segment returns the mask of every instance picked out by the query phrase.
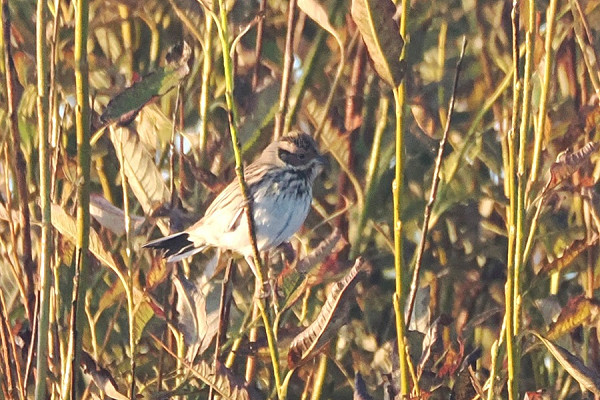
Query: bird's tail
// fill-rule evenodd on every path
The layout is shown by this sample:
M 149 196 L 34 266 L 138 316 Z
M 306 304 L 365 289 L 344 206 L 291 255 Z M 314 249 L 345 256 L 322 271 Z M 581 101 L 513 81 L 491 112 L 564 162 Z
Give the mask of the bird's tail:
M 189 239 L 189 234 L 186 232 L 181 232 L 175 234 L 151 241 L 143 245 L 142 247 L 159 249 L 164 251 L 163 256 L 167 261 L 172 262 L 178 261 L 201 251 L 206 247 L 204 246 L 198 246 Z

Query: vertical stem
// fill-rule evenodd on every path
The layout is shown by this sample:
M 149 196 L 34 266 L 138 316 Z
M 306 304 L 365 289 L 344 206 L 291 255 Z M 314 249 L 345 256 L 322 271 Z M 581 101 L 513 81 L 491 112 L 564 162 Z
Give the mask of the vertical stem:
M 39 146 L 40 190 L 40 200 L 42 212 L 42 220 L 40 274 L 40 312 L 37 333 L 37 357 L 36 368 L 37 372 L 35 392 L 35 400 L 41 400 L 46 398 L 46 379 L 48 364 L 48 345 L 50 298 L 50 263 L 52 255 L 51 240 L 50 170 L 48 144 L 48 125 L 47 70 L 47 54 L 45 42 L 46 14 L 45 1 L 38 0 L 36 10 L 36 49 L 37 71 L 37 107 Z
M 516 138 L 518 126 L 518 117 L 520 93 L 519 69 L 518 28 L 518 18 L 517 3 L 515 2 L 511 13 L 512 31 L 513 68 L 515 72 L 513 76 L 513 97 L 512 120 L 511 128 L 509 132 L 508 143 L 509 169 L 507 176 L 509 183 L 509 206 L 507 210 L 508 234 L 507 269 L 507 278 L 505 290 L 505 316 L 507 349 L 508 365 L 508 394 L 509 400 L 517 399 L 518 393 L 518 362 L 517 347 L 515 341 L 514 327 L 515 313 L 514 307 L 515 301 L 515 266 L 517 218 L 516 148 Z
M 546 121 L 547 108 L 549 88 L 552 77 L 552 66 L 553 60 L 552 43 L 554 35 L 555 27 L 557 0 L 550 0 L 546 15 L 547 19 L 546 21 L 545 56 L 544 72 L 538 117 L 535 133 L 534 151 L 530 176 L 530 181 L 535 182 L 538 178 L 541 159 L 542 141 L 544 134 L 544 129 Z
M 404 185 L 403 166 L 404 162 L 403 151 L 404 112 L 405 100 L 405 85 L 403 80 L 399 86 L 393 89 L 395 104 L 396 126 L 395 139 L 395 155 L 396 159 L 395 174 L 392 191 L 393 191 L 394 223 L 393 227 L 394 235 L 395 292 L 393 296 L 393 304 L 395 312 L 398 351 L 401 379 L 401 395 L 406 396 L 409 392 L 409 378 L 408 361 L 406 356 L 404 311 L 404 300 L 403 289 L 405 277 L 405 268 L 403 255 L 401 209 L 401 199 Z M 400 35 L 405 39 L 409 0 L 402 0 L 402 13 L 400 19 Z M 405 47 L 400 55 L 403 59 L 405 51 Z
M 130 83 L 132 79 L 133 71 L 133 39 L 131 21 L 129 20 L 130 16 L 130 11 L 127 5 L 119 4 L 118 9 L 119 15 L 122 20 L 121 25 L 121 32 L 123 43 L 125 56 L 123 62 L 125 68 L 124 72 L 127 78 L 127 82 Z
M 389 100 L 388 96 L 381 96 L 379 100 L 379 113 L 378 122 L 375 128 L 369 161 L 365 181 L 365 200 L 363 209 L 360 210 L 360 214 L 356 236 L 353 241 L 351 253 L 351 259 L 355 258 L 360 253 L 361 242 L 363 239 L 363 234 L 366 224 L 368 213 L 372 205 L 373 191 L 373 186 L 376 172 L 379 167 L 381 148 L 381 141 L 388 122 L 388 118 Z
M 323 385 L 325 381 L 327 369 L 327 355 L 323 353 L 319 355 L 319 359 L 318 368 L 314 378 L 313 384 L 313 388 L 310 399 L 313 400 L 318 400 L 321 398 L 322 390 Z
M 287 112 L 289 92 L 293 65 L 293 50 L 295 25 L 296 13 L 296 6 L 297 0 L 290 0 L 289 2 L 285 51 L 283 73 L 278 112 L 275 117 L 274 138 L 275 140 L 286 133 L 283 130 L 285 117 Z
M 254 262 L 257 284 L 263 285 L 262 262 L 256 241 L 252 209 L 252 202 L 250 201 L 249 192 L 244 176 L 243 165 L 237 127 L 237 108 L 233 98 L 234 80 L 230 50 L 228 27 L 228 21 L 226 5 L 224 0 L 219 0 L 220 22 L 219 32 L 223 55 L 223 62 L 226 88 L 225 94 L 228 111 L 229 126 L 236 167 L 235 170 L 240 185 L 240 189 L 245 205 L 245 216 L 246 218 L 253 250 Z M 269 315 L 261 298 L 256 300 L 262 317 L 264 326 L 273 369 L 273 373 L 278 397 L 281 397 L 281 379 L 279 363 L 279 355 L 274 334 Z
M 403 116 L 404 100 L 405 95 L 402 83 L 398 88 L 394 90 L 394 94 L 396 105 L 396 158 L 395 179 L 393 183 L 394 223 L 394 260 L 396 280 L 395 281 L 395 292 L 393 295 L 393 304 L 395 312 L 397 337 L 399 361 L 401 376 L 401 395 L 407 395 L 409 388 L 409 378 L 405 347 L 405 336 L 403 287 L 404 277 L 404 264 L 402 248 L 402 224 L 400 211 L 400 200 L 402 191 L 403 183 L 402 165 L 403 161 L 402 153 L 403 137 L 403 128 L 404 120 Z
M 519 147 L 517 177 L 518 186 L 517 189 L 517 223 L 515 257 L 515 290 L 516 288 L 514 307 L 515 312 L 514 329 L 515 335 L 520 334 L 520 308 L 518 307 L 522 290 L 521 273 L 527 260 L 523 257 L 525 256 L 523 249 L 524 244 L 525 216 L 525 206 L 527 202 L 526 195 L 526 164 L 525 166 L 527 137 L 529 129 L 529 125 L 531 106 L 531 98 L 532 92 L 531 79 L 533 71 L 533 57 L 534 49 L 533 32 L 535 24 L 535 0 L 528 0 L 528 16 L 525 35 L 525 59 L 523 91 L 523 100 L 521 116 L 521 123 L 519 133 Z
M 125 260 L 127 271 L 126 293 L 128 310 L 129 345 L 130 349 L 130 370 L 131 378 L 129 390 L 129 398 L 135 398 L 135 371 L 136 367 L 135 358 L 136 347 L 135 338 L 134 310 L 133 297 L 134 275 L 132 258 L 133 254 L 131 248 L 131 219 L 129 209 L 128 183 L 125 171 L 125 163 L 123 147 L 124 138 L 123 134 L 127 128 L 119 128 L 120 136 L 119 141 L 120 145 L 119 154 L 121 158 L 120 161 L 121 166 L 120 171 L 123 195 L 123 201 L 124 219 L 126 242 L 126 260 Z
M 77 284 L 74 288 L 76 301 L 74 312 L 74 319 L 72 329 L 74 329 L 74 344 L 74 350 L 71 375 L 74 383 L 74 376 L 79 369 L 80 354 L 82 347 L 83 332 L 85 320 L 81 317 L 84 313 L 84 301 L 87 283 L 89 260 L 88 254 L 90 222 L 89 203 L 91 152 L 90 140 L 89 75 L 87 56 L 87 46 L 89 14 L 89 5 L 88 0 L 78 0 L 75 5 L 75 48 L 74 55 L 75 67 L 76 101 L 75 117 L 77 142 L 77 174 L 79 183 L 77 187 L 77 231 L 76 252 L 77 256 L 76 267 Z M 72 384 L 71 399 L 77 399 L 76 384 Z
M 441 24 L 440 29 L 438 36 L 438 73 L 437 79 L 439 83 L 438 88 L 438 93 L 439 115 L 442 127 L 446 124 L 446 115 L 443 108 L 444 100 L 444 86 L 442 83 L 444 72 L 446 56 L 446 47 L 448 24 L 446 20 L 444 19 Z
M 210 82 L 210 78 L 212 70 L 212 58 L 213 52 L 212 43 L 213 23 L 213 19 L 208 12 L 205 15 L 205 30 L 203 47 L 204 53 L 203 59 L 202 82 L 199 107 L 200 121 L 200 152 L 204 152 L 207 139 L 208 97 Z
M 18 130 L 17 109 L 19 95 L 15 78 L 16 73 L 11 48 L 11 21 L 8 0 L 2 0 L 2 21 L 4 48 L 4 61 L 6 84 L 7 108 L 9 130 L 11 140 L 8 141 L 14 155 L 14 169 L 19 200 L 19 213 L 20 224 L 22 228 L 21 237 L 23 268 L 26 280 L 27 298 L 25 306 L 29 321 L 33 324 L 33 317 L 35 298 L 35 293 L 34 265 L 32 259 L 32 248 L 30 222 L 30 213 L 28 204 L 27 173 L 27 165 L 20 144 L 20 135 Z M 17 246 L 17 242 L 12 245 Z
M 255 62 L 252 79 L 252 88 L 255 92 L 257 87 L 260 73 L 262 48 L 263 44 L 265 18 L 261 17 L 258 22 L 257 27 L 256 39 L 255 54 L 256 61 Z M 259 13 L 262 17 L 266 10 L 266 0 L 260 0 Z

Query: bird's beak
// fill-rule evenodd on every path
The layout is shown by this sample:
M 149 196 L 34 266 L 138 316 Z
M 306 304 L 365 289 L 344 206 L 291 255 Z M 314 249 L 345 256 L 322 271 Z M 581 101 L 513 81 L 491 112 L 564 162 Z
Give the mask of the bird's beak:
M 323 155 L 319 155 L 316 157 L 317 165 L 322 172 L 323 169 L 327 169 L 330 167 L 330 163 L 328 158 Z
M 317 175 L 321 173 L 324 169 L 329 169 L 329 158 L 325 157 L 323 154 L 319 154 L 315 159 L 316 163 Z

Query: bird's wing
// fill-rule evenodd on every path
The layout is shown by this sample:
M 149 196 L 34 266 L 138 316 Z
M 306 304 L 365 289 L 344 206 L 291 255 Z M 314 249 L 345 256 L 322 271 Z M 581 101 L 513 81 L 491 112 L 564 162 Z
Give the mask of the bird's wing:
M 231 220 L 227 222 L 227 231 L 232 231 L 239 225 L 242 216 L 245 203 L 242 198 L 239 182 L 236 177 L 227 186 L 213 201 L 207 209 L 203 218 L 187 230 L 191 231 L 194 230 L 202 225 L 204 220 L 216 214 L 227 215 L 232 216 Z M 256 191 L 257 185 L 264 174 L 261 170 L 265 170 L 259 163 L 254 163 L 245 168 L 245 175 L 247 180 L 249 195 L 252 197 Z

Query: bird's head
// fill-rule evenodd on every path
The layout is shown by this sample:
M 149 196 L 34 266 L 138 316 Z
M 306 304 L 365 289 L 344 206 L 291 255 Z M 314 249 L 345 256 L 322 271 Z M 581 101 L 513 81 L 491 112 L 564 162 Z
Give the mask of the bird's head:
M 309 135 L 300 131 L 293 131 L 272 144 L 275 152 L 278 164 L 295 169 L 307 171 L 313 180 L 328 164 L 327 158 L 320 154 L 316 141 Z

